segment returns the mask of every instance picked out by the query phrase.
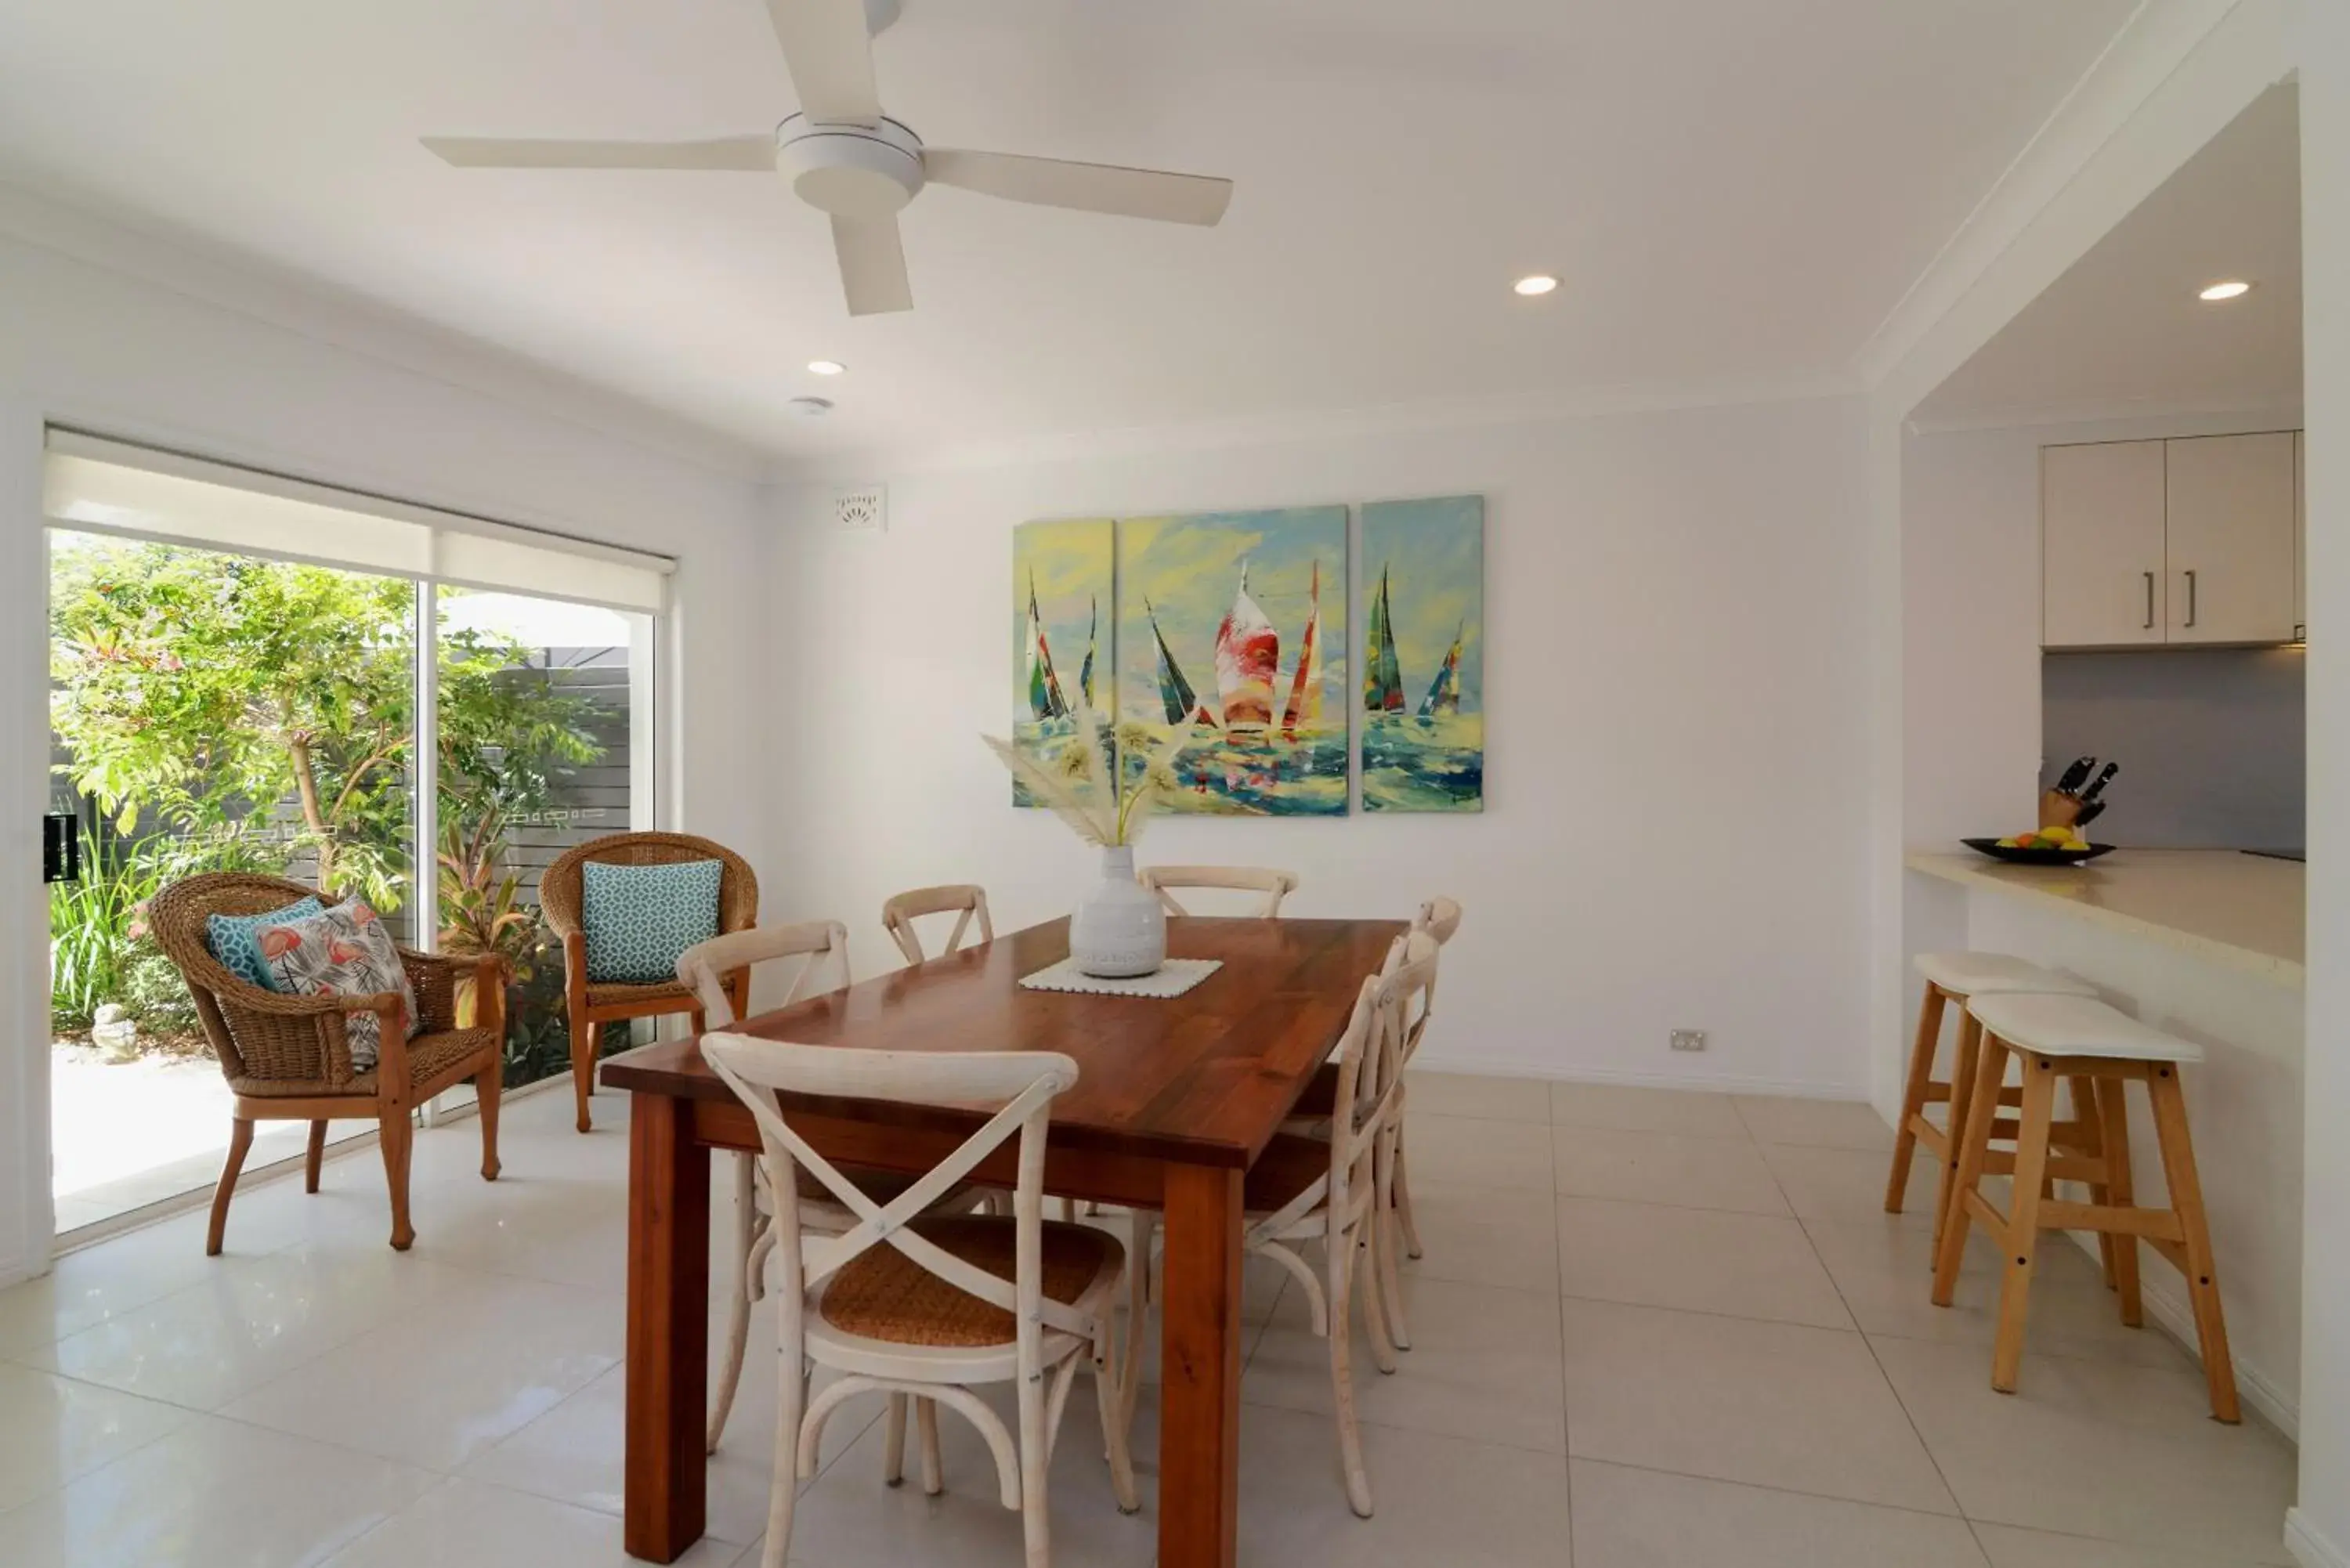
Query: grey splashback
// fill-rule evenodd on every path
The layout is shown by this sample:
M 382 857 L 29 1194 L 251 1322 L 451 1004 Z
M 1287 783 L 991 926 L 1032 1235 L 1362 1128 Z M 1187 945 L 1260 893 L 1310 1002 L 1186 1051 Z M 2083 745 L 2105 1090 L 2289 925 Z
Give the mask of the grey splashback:
M 2304 656 L 2300 649 L 2263 649 L 2047 654 L 2043 658 L 2043 788 L 2076 755 L 2090 753 L 2123 763 L 2108 792 L 2109 807 L 2089 832 L 2095 840 L 2147 847 L 2294 847 L 2305 843 Z

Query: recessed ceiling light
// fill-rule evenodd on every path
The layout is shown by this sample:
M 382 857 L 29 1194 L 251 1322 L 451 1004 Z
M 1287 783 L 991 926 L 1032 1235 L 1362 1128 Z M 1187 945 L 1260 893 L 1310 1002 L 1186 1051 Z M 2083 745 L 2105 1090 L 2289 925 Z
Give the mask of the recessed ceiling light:
M 2248 293 L 2253 287 L 2250 282 L 2239 279 L 2230 279 L 2212 283 L 2199 290 L 2199 297 L 2205 301 L 2216 302 L 2236 298 Z
M 842 374 L 846 368 L 842 363 L 827 359 L 817 359 L 808 362 L 806 369 L 816 375 L 830 377 Z
M 1515 294 L 1526 296 L 1537 296 L 1549 294 L 1559 286 L 1559 279 L 1554 275 L 1539 274 L 1520 277 L 1513 286 Z

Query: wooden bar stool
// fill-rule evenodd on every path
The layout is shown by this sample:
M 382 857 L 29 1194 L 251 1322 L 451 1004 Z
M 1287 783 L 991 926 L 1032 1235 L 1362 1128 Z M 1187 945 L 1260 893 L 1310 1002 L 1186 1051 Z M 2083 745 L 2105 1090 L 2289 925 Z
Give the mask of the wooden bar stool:
M 1950 1305 L 1971 1221 L 1981 1221 L 2005 1256 L 1991 1380 L 1994 1389 L 2011 1393 L 2016 1387 L 2038 1232 L 2089 1229 L 2106 1240 L 2108 1282 L 2119 1292 L 2123 1321 L 2134 1326 L 2141 1321 L 2137 1243 L 2142 1239 L 2182 1271 L 2188 1286 L 2214 1417 L 2237 1423 L 2240 1411 L 2199 1182 L 2191 1146 L 2178 1067 L 2202 1059 L 2200 1047 L 2131 1019 L 2105 1002 L 2079 995 L 2006 993 L 1974 997 L 1967 1009 L 1981 1030 L 1981 1054 L 1961 1135 L 1958 1195 L 1940 1242 L 1932 1300 Z M 2124 1089 L 2132 1080 L 2147 1086 L 2171 1208 L 2147 1210 L 2133 1204 Z M 1999 1093 L 2011 1053 L 2022 1066 L 2019 1116 L 2012 1155 L 1990 1147 L 2000 1126 Z M 1983 1176 L 2003 1173 L 2012 1178 L 2008 1211 L 2002 1215 L 1979 1189 Z M 2089 1183 L 2093 1202 L 2061 1201 L 2049 1195 L 2058 1179 Z M 2074 1081 L 2074 1125 L 2054 1120 L 2057 1079 Z
M 1973 1084 L 1980 1048 L 1980 1026 L 1967 1008 L 1970 997 L 2016 993 L 2095 995 L 2094 987 L 2074 976 L 2004 954 L 1958 950 L 1921 953 L 1913 961 L 1925 982 L 1884 1206 L 1887 1212 L 1901 1213 L 1914 1149 L 1921 1144 L 1935 1155 L 1942 1166 L 1935 1206 L 1934 1236 L 1938 1243 L 1947 1224 L 1956 1184 L 1959 1124 Z M 1960 1014 L 1951 1079 L 1944 1083 L 1932 1077 L 1946 1005 L 1957 1002 Z M 1938 1127 L 1925 1116 L 1925 1106 L 1939 1101 L 1950 1105 L 1949 1128 Z M 2020 1104 L 2019 1091 L 2006 1091 L 2002 1104 Z

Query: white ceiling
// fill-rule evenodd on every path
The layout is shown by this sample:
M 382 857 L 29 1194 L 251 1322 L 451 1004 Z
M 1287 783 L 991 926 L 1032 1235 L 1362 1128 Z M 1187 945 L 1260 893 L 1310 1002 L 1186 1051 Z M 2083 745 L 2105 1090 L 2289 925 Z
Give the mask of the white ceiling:
M 0 178 L 136 228 L 217 245 L 474 337 L 777 453 L 923 450 L 1084 431 L 1425 403 L 1763 391 L 1837 376 L 2133 10 L 2127 0 L 914 0 L 875 47 L 885 104 L 933 142 L 1228 174 L 1239 186 L 1225 224 L 1206 232 L 1018 206 L 946 189 L 926 192 L 903 218 L 917 310 L 851 321 L 844 312 L 823 218 L 759 174 L 493 173 L 446 169 L 415 145 L 424 133 L 688 139 L 764 130 L 795 106 L 759 0 L 420 0 L 367 5 L 304 0 L 0 0 Z M 1507 281 L 1536 268 L 1568 280 L 1548 301 L 1517 300 Z M 795 421 L 781 405 L 804 391 L 838 399 L 833 418 Z M 847 361 L 850 374 L 821 383 L 800 369 L 816 356 Z
M 1964 423 L 2007 418 L 2106 417 L 2131 411 L 2256 409 L 2299 400 L 2303 372 L 2298 88 L 2287 83 L 2263 94 L 1917 407 L 1914 417 L 1925 423 Z M 2227 278 L 2252 280 L 2255 289 L 2236 300 L 2213 304 L 2196 297 L 2206 283 Z

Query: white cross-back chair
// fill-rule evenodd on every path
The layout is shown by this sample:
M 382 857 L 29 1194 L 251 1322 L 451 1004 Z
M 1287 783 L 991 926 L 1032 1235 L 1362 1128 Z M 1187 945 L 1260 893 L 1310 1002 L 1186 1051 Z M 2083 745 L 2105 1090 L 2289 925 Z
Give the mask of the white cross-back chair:
M 1115 1495 L 1122 1511 L 1139 1508 L 1118 1379 L 1115 1303 L 1127 1262 L 1123 1247 L 1104 1230 L 1043 1220 L 1043 1183 L 1052 1099 L 1077 1081 L 1076 1062 L 1054 1053 L 920 1054 L 793 1044 L 716 1033 L 702 1039 L 703 1056 L 754 1115 L 763 1140 L 762 1168 L 775 1189 L 780 1386 L 775 1467 L 763 1565 L 784 1568 L 798 1479 L 813 1475 L 826 1419 L 847 1399 L 872 1391 L 948 1405 L 977 1426 L 995 1460 L 1002 1504 L 1022 1514 L 1027 1568 L 1048 1568 L 1046 1480 L 1053 1445 L 1076 1370 L 1089 1362 L 1096 1379 Z M 995 1106 L 992 1118 L 941 1162 L 886 1204 L 877 1201 L 795 1134 L 776 1098 L 779 1093 L 959 1107 Z M 1017 1137 L 1014 1213 L 1009 1218 L 931 1212 L 990 1154 Z M 815 1235 L 802 1230 L 793 1183 L 805 1168 L 858 1218 L 841 1235 Z M 1003 1381 L 1015 1385 L 1017 1437 L 973 1387 Z M 809 1367 L 828 1367 L 842 1375 L 808 1399 Z
M 1263 896 L 1253 912 L 1258 918 L 1271 919 L 1278 917 L 1284 899 L 1298 887 L 1298 877 L 1287 871 L 1259 867 L 1197 866 L 1160 866 L 1143 868 L 1138 876 L 1143 886 L 1154 892 L 1169 913 L 1183 917 L 1192 912 L 1174 898 L 1170 889 L 1225 889 L 1254 892 Z
M 1381 1220 L 1390 1201 L 1394 1149 L 1402 1106 L 1401 1075 L 1408 1002 L 1433 981 L 1433 944 L 1419 961 L 1394 959 L 1379 975 L 1366 977 L 1337 1052 L 1337 1095 L 1326 1141 L 1292 1136 L 1277 1137 L 1249 1173 L 1244 1189 L 1244 1249 L 1277 1262 L 1303 1286 L 1316 1330 L 1329 1341 L 1336 1422 L 1348 1501 L 1357 1515 L 1370 1518 L 1374 1504 L 1357 1427 L 1352 1367 L 1352 1303 L 1359 1294 L 1374 1361 L 1381 1372 L 1394 1372 L 1397 1364 L 1379 1281 L 1392 1277 L 1393 1263 L 1383 1255 L 1391 1240 Z M 1320 1276 L 1297 1249 L 1306 1241 L 1322 1243 Z
M 737 1021 L 723 985 L 725 978 L 760 964 L 801 959 L 784 1006 L 850 983 L 846 927 L 836 921 L 814 921 L 785 926 L 754 928 L 714 939 L 688 949 L 678 960 L 679 981 L 699 997 L 712 1029 L 731 1028 Z M 714 1452 L 720 1443 L 737 1390 L 746 1352 L 751 1307 L 764 1296 L 764 1262 L 775 1244 L 767 1186 L 757 1179 L 757 1156 L 740 1152 L 735 1156 L 733 1251 L 737 1274 L 731 1298 L 727 1362 L 719 1380 L 707 1428 L 707 1449 Z M 799 1225 L 806 1232 L 839 1234 L 854 1228 L 858 1217 L 817 1183 L 797 1182 Z M 941 1487 L 934 1410 L 926 1405 L 917 1408 L 925 1489 L 934 1495 Z M 892 1401 L 889 1471 L 893 1485 L 901 1474 L 906 1402 Z M 885 1172 L 859 1172 L 856 1178 L 868 1196 L 886 1200 L 910 1184 L 906 1179 Z M 950 1193 L 941 1207 L 970 1207 L 977 1196 L 966 1189 Z
M 1442 896 L 1422 904 L 1408 935 L 1391 948 L 1381 973 L 1389 975 L 1408 963 L 1428 962 L 1426 979 L 1404 998 L 1399 1047 L 1402 1064 L 1408 1068 L 1431 1023 L 1437 964 L 1441 947 L 1458 929 L 1462 911 L 1459 902 Z M 1419 1258 L 1423 1251 L 1414 1218 L 1405 1141 L 1409 1083 L 1398 1090 L 1404 1101 L 1396 1113 L 1390 1211 L 1386 1221 L 1396 1231 L 1395 1244 L 1383 1249 L 1380 1284 L 1385 1296 L 1387 1324 L 1395 1345 L 1405 1350 L 1411 1345 L 1396 1271 L 1400 1257 Z M 1336 1100 L 1336 1063 L 1327 1064 L 1308 1086 L 1283 1129 L 1286 1133 L 1326 1138 Z
M 910 964 L 921 964 L 928 959 L 914 922 L 932 914 L 956 913 L 956 919 L 944 942 L 941 957 L 959 951 L 969 927 L 977 923 L 976 941 L 983 944 L 994 940 L 984 889 L 975 885 L 950 885 L 910 890 L 891 898 L 884 903 L 882 918 L 885 929 Z
M 1423 1256 L 1423 1247 L 1416 1225 L 1408 1176 L 1408 1158 L 1403 1147 L 1403 1119 L 1399 1115 L 1395 1168 L 1395 1218 L 1400 1228 L 1403 1254 L 1415 1260 Z M 1414 936 L 1423 940 L 1432 938 L 1437 949 L 1450 943 L 1464 914 L 1461 904 L 1450 897 L 1439 896 L 1422 904 L 1412 924 Z M 1407 1022 L 1404 1057 L 1407 1067 L 1418 1049 L 1431 1018 L 1436 979 L 1432 970 L 1427 986 L 1416 999 L 1416 1011 Z M 1400 1300 L 1391 1301 L 1399 1345 L 1409 1348 L 1409 1334 L 1400 1318 Z

